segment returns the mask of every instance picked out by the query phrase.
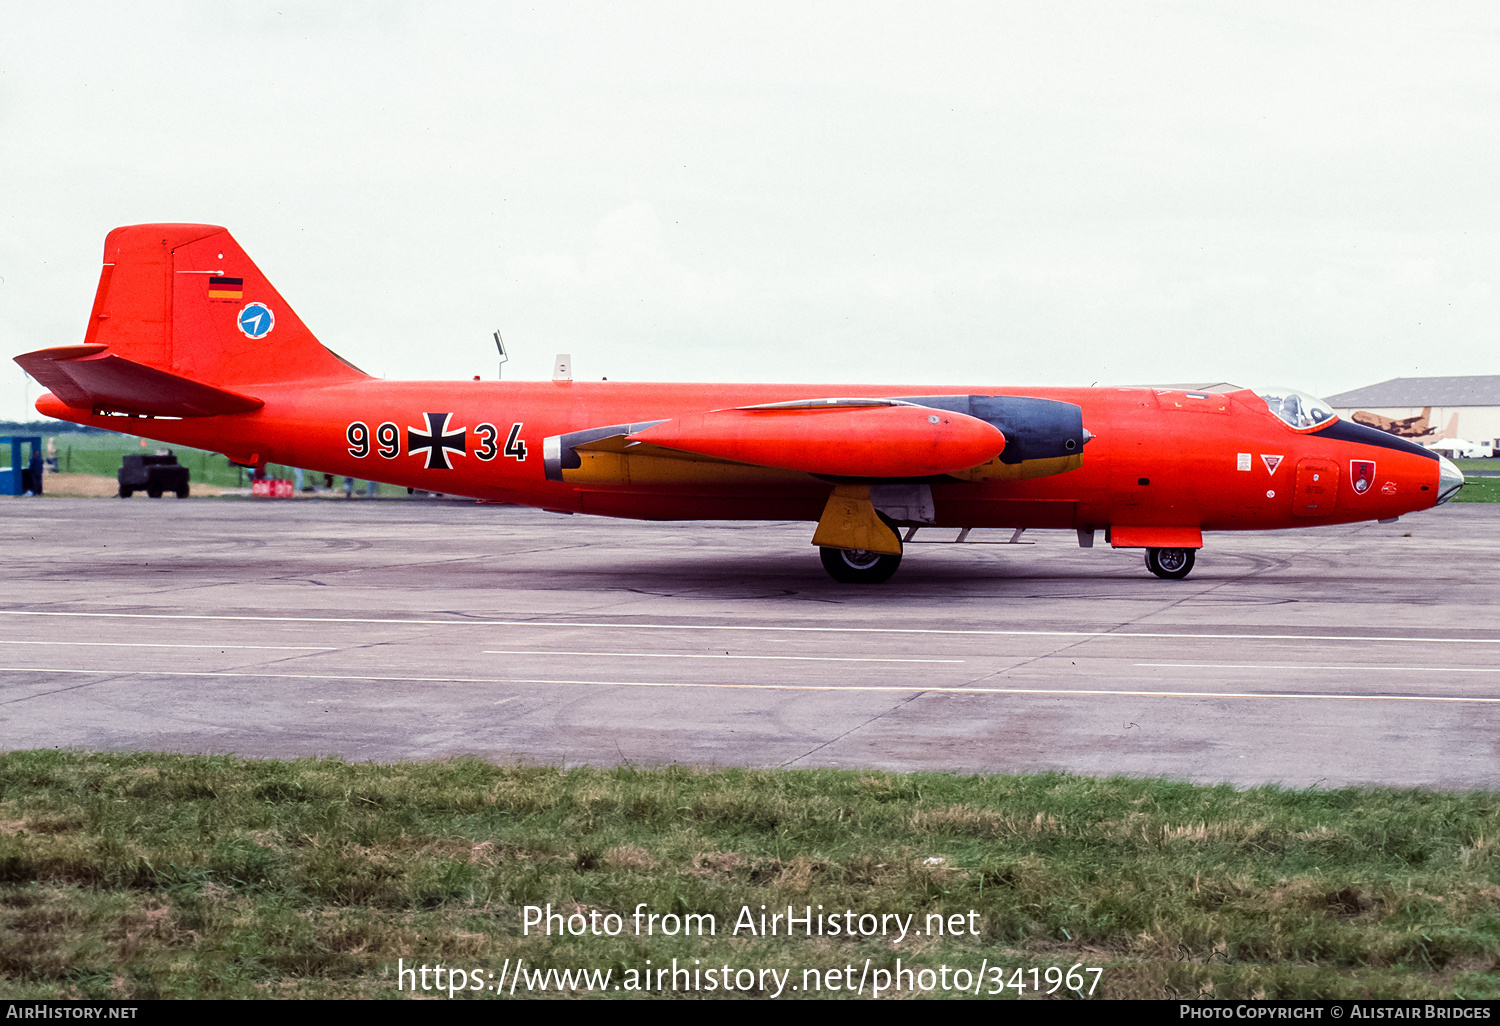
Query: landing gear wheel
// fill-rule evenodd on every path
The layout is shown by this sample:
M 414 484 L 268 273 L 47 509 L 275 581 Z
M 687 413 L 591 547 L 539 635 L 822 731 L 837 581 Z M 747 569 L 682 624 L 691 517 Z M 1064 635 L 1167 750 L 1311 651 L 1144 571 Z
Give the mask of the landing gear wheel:
M 120 498 L 127 499 L 131 497 L 133 493 L 133 489 L 121 485 L 118 493 Z
M 181 499 L 185 499 L 189 497 L 189 488 L 183 487 L 184 488 L 177 489 L 175 493 L 177 498 Z
M 820 558 L 825 569 L 833 579 L 842 583 L 883 583 L 895 573 L 901 561 L 901 555 L 887 555 L 861 550 L 848 550 L 826 547 L 820 547 Z
M 1180 548 L 1147 548 L 1145 558 L 1147 567 L 1155 575 L 1163 579 L 1176 580 L 1186 578 L 1194 567 L 1196 550 Z

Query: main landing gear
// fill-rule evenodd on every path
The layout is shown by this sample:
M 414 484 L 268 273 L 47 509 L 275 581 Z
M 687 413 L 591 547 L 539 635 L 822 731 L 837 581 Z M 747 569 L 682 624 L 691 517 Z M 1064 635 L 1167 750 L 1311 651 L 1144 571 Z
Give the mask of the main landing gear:
M 1175 580 L 1182 579 L 1188 576 L 1195 564 L 1195 550 L 1186 548 L 1147 548 L 1145 558 L 1148 569 L 1159 578 Z
M 833 579 L 842 583 L 881 583 L 887 581 L 898 568 L 904 546 L 894 520 L 876 510 L 870 497 L 871 485 L 838 484 L 833 488 L 813 537 L 813 544 L 819 547 L 822 564 Z
M 901 555 L 888 555 L 862 550 L 851 550 L 826 547 L 820 547 L 820 555 L 823 566 L 833 579 L 842 583 L 883 583 L 895 573 L 901 561 Z

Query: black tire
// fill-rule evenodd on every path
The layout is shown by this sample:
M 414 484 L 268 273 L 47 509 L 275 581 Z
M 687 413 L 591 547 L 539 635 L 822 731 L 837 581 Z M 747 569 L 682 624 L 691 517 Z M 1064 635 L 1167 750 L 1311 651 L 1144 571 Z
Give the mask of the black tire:
M 185 499 L 189 497 L 189 487 L 183 487 L 178 489 L 175 492 L 177 498 L 181 499 Z
M 123 499 L 127 499 L 131 497 L 133 493 L 133 489 L 122 485 L 119 488 L 119 497 Z
M 820 558 L 825 569 L 833 579 L 842 583 L 884 583 L 895 573 L 901 561 L 901 555 L 886 555 L 860 550 L 848 550 L 826 547 L 820 547 Z
M 153 489 L 149 488 L 145 491 L 149 498 L 158 499 L 162 496 L 162 489 Z
M 1187 577 L 1195 565 L 1196 550 L 1179 548 L 1147 548 L 1146 553 L 1146 565 L 1153 574 L 1162 579 L 1179 580 Z

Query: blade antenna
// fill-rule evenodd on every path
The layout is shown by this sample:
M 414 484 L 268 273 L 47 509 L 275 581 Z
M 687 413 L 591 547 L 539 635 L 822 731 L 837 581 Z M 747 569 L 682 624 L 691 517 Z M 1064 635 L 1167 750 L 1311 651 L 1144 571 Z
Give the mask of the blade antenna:
M 494 339 L 497 346 L 499 367 L 497 371 L 497 378 L 503 376 L 503 364 L 508 361 L 508 355 L 500 331 L 496 330 L 493 334 Z

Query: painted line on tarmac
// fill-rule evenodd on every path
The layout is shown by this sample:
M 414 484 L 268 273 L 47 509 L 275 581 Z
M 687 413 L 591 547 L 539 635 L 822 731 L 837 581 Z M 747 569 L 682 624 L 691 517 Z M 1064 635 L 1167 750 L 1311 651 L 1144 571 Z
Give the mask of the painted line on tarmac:
M 483 654 L 623 657 L 678 659 L 813 661 L 872 663 L 923 663 L 961 664 L 966 661 L 962 659 L 859 657 L 778 656 L 766 655 L 694 654 L 624 652 L 515 650 L 484 650 Z
M 22 645 L 110 647 L 133 647 L 187 649 L 238 650 L 315 651 L 339 651 L 337 646 L 242 645 L 221 644 L 149 643 L 102 642 L 34 640 L 0 640 L 1 645 Z
M 157 614 L 109 612 L 0 610 L 0 615 L 135 619 L 177 621 L 209 621 L 336 624 L 399 626 L 537 627 L 541 628 L 767 632 L 969 636 L 1070 637 L 1108 639 L 1127 638 L 1205 640 L 1251 640 L 1471 644 L 1500 644 L 1500 638 L 1417 637 L 1405 636 L 1264 634 L 986 629 L 752 625 L 736 624 L 669 624 L 614 622 L 324 617 L 210 614 Z
M 230 671 L 135 671 L 111 669 L 90 670 L 31 667 L 0 667 L 0 672 L 23 672 L 105 676 L 110 677 L 137 676 L 206 678 L 237 678 L 249 680 L 298 680 L 407 683 L 447 683 L 501 685 L 566 685 L 604 687 L 814 692 L 981 695 L 985 694 L 1072 697 L 1202 698 L 1221 699 L 1367 701 L 1487 704 L 1500 704 L 1500 698 L 1456 696 L 1349 694 L 1278 692 L 1163 691 L 1112 689 L 1080 689 L 859 685 L 742 684 L 730 683 L 626 681 L 558 679 L 439 677 L 249 673 Z M 4 705 L 38 696 L 24 696 Z
M 1281 664 L 1161 663 L 1134 663 L 1134 667 L 1161 668 L 1186 668 L 1319 671 L 1379 671 L 1425 673 L 1500 673 L 1500 667 L 1433 667 L 1390 665 L 1336 665 Z

